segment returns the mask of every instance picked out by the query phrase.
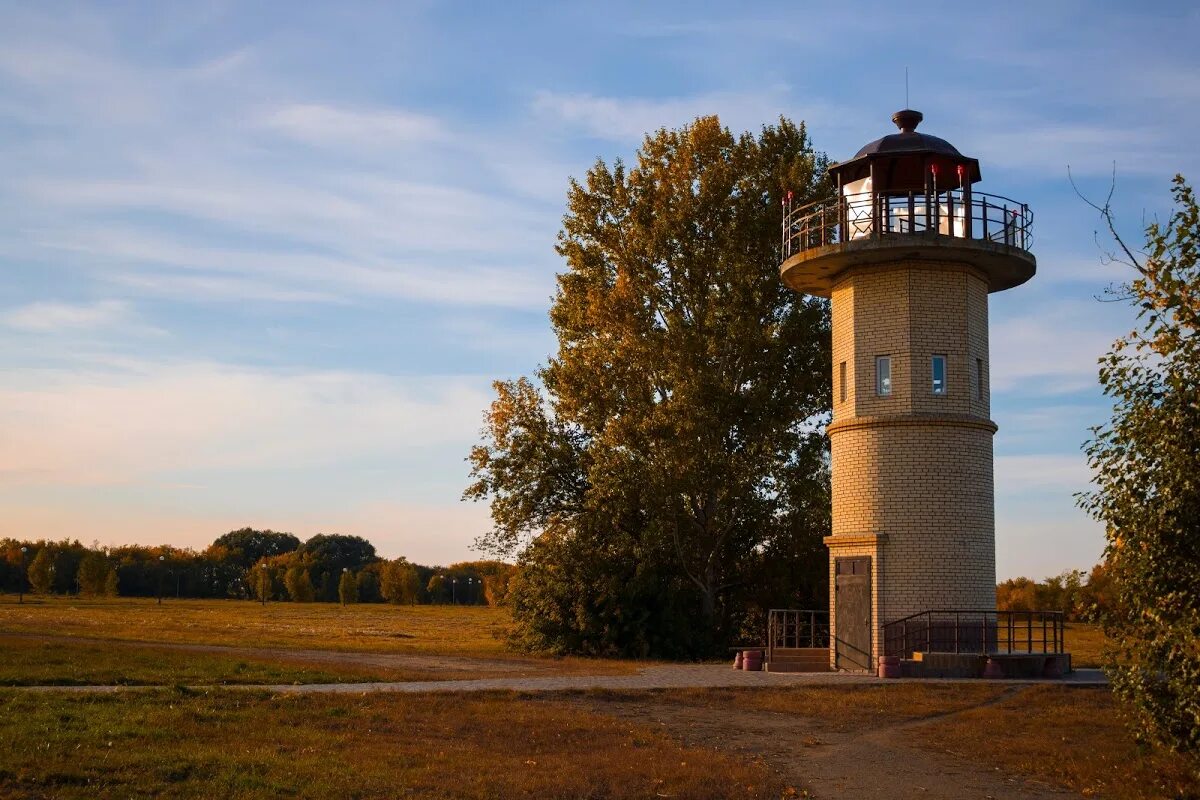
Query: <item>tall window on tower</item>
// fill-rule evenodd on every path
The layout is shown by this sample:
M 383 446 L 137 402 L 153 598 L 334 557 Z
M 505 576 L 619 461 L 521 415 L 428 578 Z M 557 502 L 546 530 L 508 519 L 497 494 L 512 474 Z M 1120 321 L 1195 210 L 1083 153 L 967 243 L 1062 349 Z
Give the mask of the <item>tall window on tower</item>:
M 933 355 L 931 364 L 932 370 L 932 394 L 938 396 L 945 395 L 946 391 L 946 355 Z
M 892 387 L 891 380 L 891 361 L 890 356 L 878 356 L 876 359 L 876 382 L 877 394 L 880 396 L 890 396 Z
M 847 399 L 847 361 L 841 361 L 839 367 L 839 401 L 844 403 Z

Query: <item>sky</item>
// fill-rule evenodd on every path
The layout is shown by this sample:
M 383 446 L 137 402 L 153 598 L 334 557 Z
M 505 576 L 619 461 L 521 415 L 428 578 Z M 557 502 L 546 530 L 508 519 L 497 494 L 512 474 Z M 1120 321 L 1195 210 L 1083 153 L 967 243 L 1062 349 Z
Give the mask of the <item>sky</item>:
M 475 557 L 471 543 L 489 525 L 486 505 L 460 502 L 493 380 L 531 374 L 555 347 L 546 312 L 562 262 L 554 252 L 569 176 L 581 176 L 596 159 L 632 158 L 645 132 L 715 113 L 735 131 L 756 130 L 782 116 L 805 121 L 816 147 L 838 160 L 893 129 L 889 115 L 905 105 L 905 67 L 922 129 L 981 159 L 983 189 L 1032 206 L 1038 274 L 1028 285 L 991 297 L 991 368 L 996 461 L 997 569 L 1000 578 L 1090 567 L 1101 556 L 1104 532 L 1073 503 L 1090 478 L 1080 446 L 1111 408 L 1098 389 L 1096 359 L 1134 323 L 1129 307 L 1095 299 L 1127 270 L 1104 262 L 1096 215 L 1074 194 L 1067 169 L 1084 192 L 1102 199 L 1116 170 L 1115 208 L 1125 235 L 1140 243 L 1143 221 L 1168 215 L 1173 173 L 1200 178 L 1195 132 L 1200 128 L 1200 11 L 1192 3 L 1110 4 L 1096 2 L 839 4 L 779 3 L 246 3 L 0 3 L 0 536 L 203 547 L 225 531 L 244 526 L 364 535 L 386 556 L 440 564 Z

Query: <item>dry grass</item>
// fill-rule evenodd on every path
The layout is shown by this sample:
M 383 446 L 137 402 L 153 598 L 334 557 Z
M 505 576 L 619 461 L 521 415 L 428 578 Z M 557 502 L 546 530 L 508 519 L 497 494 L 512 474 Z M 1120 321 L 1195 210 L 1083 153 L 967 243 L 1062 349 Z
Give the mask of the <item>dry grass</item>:
M 226 654 L 189 651 L 137 644 L 50 640 L 0 634 L 0 686 L 156 685 L 161 686 L 186 685 L 328 683 L 383 681 L 443 680 L 499 676 L 503 674 L 472 670 L 454 671 L 321 662 L 269 652 Z
M 1119 717 L 1111 693 L 1104 689 L 1057 686 L 1034 686 L 1021 691 L 998 704 L 969 711 L 910 732 L 930 746 L 1007 771 L 1022 773 L 1091 797 L 1102 797 L 1111 800 L 1143 800 L 1194 797 L 1200 796 L 1200 781 L 1182 758 L 1170 754 L 1141 751 Z
M 592 693 L 599 698 L 607 696 L 626 701 L 633 699 L 643 702 L 671 703 L 711 708 L 716 713 L 728 708 L 789 714 L 819 720 L 838 730 L 892 724 L 961 711 L 995 699 L 1003 693 L 1005 687 L 984 683 L 951 683 L 923 684 L 899 683 L 829 686 L 806 686 L 776 687 L 766 691 L 754 689 L 688 689 L 657 692 L 651 695 L 636 693 Z
M 782 789 L 765 765 L 701 749 L 683 747 L 661 732 L 551 702 L 532 703 L 512 695 L 470 696 L 373 695 L 365 696 L 279 696 L 243 691 L 218 690 L 208 695 L 165 691 L 86 696 L 0 692 L 0 796 L 65 798 L 146 797 L 184 798 L 353 797 L 477 798 L 516 797 L 560 798 L 663 797 L 693 798 L 778 797 Z
M 1121 719 L 1108 689 L 1054 685 L 1019 687 L 965 682 L 961 683 L 906 683 L 860 686 L 812 686 L 763 691 L 737 689 L 668 691 L 649 694 L 627 693 L 591 693 L 593 699 L 654 704 L 675 704 L 710 709 L 714 718 L 733 711 L 766 711 L 819 720 L 823 728 L 853 734 L 907 723 L 903 736 L 923 747 L 948 752 L 969 762 L 1012 775 L 1023 775 L 1082 795 L 1113 800 L 1169 800 L 1200 797 L 1200 778 L 1181 756 L 1139 748 Z
M 290 648 L 359 653 L 399 654 L 501 659 L 539 674 L 629 674 L 644 666 L 649 662 L 526 656 L 506 651 L 502 634 L 509 618 L 505 609 L 476 606 L 401 606 L 365 603 L 344 607 L 335 604 L 257 603 L 229 600 L 166 600 L 160 605 L 150 598 L 91 599 L 67 597 L 35 598 L 19 606 L 14 596 L 0 596 L 0 633 L 65 636 L 86 640 L 117 640 L 127 642 L 214 645 L 262 649 Z M 443 678 L 484 677 L 486 670 L 475 670 L 473 674 L 450 674 Z M 393 680 L 386 676 L 372 678 L 368 675 L 361 680 Z
M 1073 666 L 1077 668 L 1097 668 L 1101 666 L 1101 654 L 1105 641 L 1105 637 L 1102 630 L 1099 626 L 1083 623 L 1067 623 L 1064 638 L 1066 651 L 1071 653 Z
M 36 598 L 19 606 L 13 596 L 0 597 L 0 631 L 55 634 L 92 638 L 259 647 L 287 647 L 368 652 L 427 653 L 442 655 L 498 656 L 504 654 L 503 630 L 508 620 L 506 610 L 481 606 L 400 606 L 381 604 L 359 604 L 343 607 L 337 604 L 280 602 L 263 605 L 247 601 L 223 600 L 165 600 L 160 606 L 152 599 L 133 598 L 95 599 L 68 597 Z

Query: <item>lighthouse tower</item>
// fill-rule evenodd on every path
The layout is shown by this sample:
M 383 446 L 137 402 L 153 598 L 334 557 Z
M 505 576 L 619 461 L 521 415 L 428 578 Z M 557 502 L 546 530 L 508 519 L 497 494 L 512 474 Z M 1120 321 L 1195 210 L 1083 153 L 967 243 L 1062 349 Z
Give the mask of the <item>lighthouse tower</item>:
M 891 117 L 899 131 L 867 144 L 853 158 L 829 167 L 838 192 L 833 200 L 802 207 L 784 206 L 782 281 L 794 290 L 831 299 L 833 418 L 828 428 L 832 453 L 832 535 L 826 538 L 830 559 L 831 659 L 834 670 L 870 670 L 885 649 L 884 625 L 930 610 L 995 610 L 995 553 L 992 437 L 997 428 L 990 418 L 988 294 L 1021 285 L 1035 275 L 1036 261 L 1029 251 L 1032 215 L 1026 204 L 974 190 L 981 178 L 979 164 L 942 139 L 916 131 L 923 114 L 904 109 Z

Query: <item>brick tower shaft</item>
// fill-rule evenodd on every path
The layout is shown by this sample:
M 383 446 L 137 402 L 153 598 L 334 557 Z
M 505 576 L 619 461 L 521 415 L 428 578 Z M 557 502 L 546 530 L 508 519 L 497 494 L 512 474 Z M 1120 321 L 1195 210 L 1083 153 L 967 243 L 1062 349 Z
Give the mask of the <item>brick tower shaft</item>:
M 830 608 L 837 609 L 838 560 L 870 557 L 877 577 L 872 586 L 871 618 L 884 622 L 934 608 L 993 609 L 995 602 L 995 563 L 992 436 L 996 429 L 989 417 L 988 385 L 987 280 L 969 264 L 908 259 L 843 274 L 831 290 L 833 333 L 833 420 L 829 428 L 832 456 L 833 531 L 826 541 L 830 551 Z M 880 394 L 879 360 L 886 358 L 890 393 Z M 872 625 L 871 653 L 882 653 L 879 624 Z M 942 359 L 938 386 L 935 382 L 934 358 Z M 831 617 L 832 636 L 837 637 L 837 614 Z
M 1024 204 L 974 191 L 980 165 L 944 140 L 915 132 L 923 115 L 907 109 L 892 116 L 900 131 L 866 145 L 853 159 L 829 167 L 838 191 L 834 199 L 796 208 L 785 198 L 781 277 L 790 288 L 831 300 L 833 415 L 829 428 L 832 475 L 832 533 L 829 537 L 831 664 L 837 670 L 872 670 L 889 646 L 884 626 L 903 627 L 906 617 L 928 611 L 990 612 L 995 610 L 995 548 L 992 438 L 997 429 L 990 417 L 988 294 L 1026 283 L 1037 269 L 1029 249 L 1032 215 Z

